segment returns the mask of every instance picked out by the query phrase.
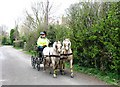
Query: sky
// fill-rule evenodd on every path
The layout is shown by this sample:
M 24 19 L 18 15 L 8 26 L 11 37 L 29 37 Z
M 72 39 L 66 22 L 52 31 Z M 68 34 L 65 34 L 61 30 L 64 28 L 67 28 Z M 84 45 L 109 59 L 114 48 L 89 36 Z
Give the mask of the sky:
M 37 2 L 37 0 L 0 0 L 0 26 L 2 25 L 6 25 L 9 29 L 14 28 L 15 24 L 15 20 L 16 22 L 16 23 L 23 19 L 24 16 L 25 18 L 25 10 L 27 10 L 29 12 L 31 8 L 31 7 L 33 4 L 33 2 Z M 55 12 L 54 15 L 56 16 L 60 16 L 65 13 L 65 9 L 69 7 L 71 3 L 72 4 L 77 2 L 80 0 L 50 0 L 48 1 L 53 2 L 53 6 L 54 5 L 58 8 L 54 10 L 57 10 L 53 12 Z M 43 0 L 38 0 L 41 1 Z

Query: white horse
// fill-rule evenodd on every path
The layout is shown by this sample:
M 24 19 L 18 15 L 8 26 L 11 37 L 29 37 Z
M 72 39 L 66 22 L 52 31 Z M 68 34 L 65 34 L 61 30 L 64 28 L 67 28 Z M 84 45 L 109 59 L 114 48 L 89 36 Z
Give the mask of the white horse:
M 63 40 L 63 41 L 62 45 L 63 43 L 62 49 L 60 63 L 60 67 L 61 71 L 60 69 L 61 74 L 64 74 L 65 65 L 65 61 L 69 61 L 70 63 L 71 79 L 72 78 L 74 77 L 73 72 L 73 56 L 71 48 L 71 43 L 69 39 L 67 39 Z
M 44 62 L 44 70 L 46 68 L 47 62 L 49 66 L 50 68 L 50 64 L 52 64 L 53 72 L 53 76 L 54 78 L 57 77 L 57 69 L 59 64 L 60 58 L 60 54 L 62 50 L 62 45 L 60 41 L 55 42 L 53 43 L 53 47 L 48 47 L 44 48 L 43 53 L 44 59 L 45 57 Z

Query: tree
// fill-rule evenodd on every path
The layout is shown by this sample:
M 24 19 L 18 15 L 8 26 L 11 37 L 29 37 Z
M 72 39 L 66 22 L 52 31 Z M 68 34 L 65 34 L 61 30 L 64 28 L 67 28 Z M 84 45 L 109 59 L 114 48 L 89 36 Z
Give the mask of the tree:
M 0 43 L 5 44 L 7 40 L 8 35 L 7 31 L 8 27 L 5 25 L 1 25 L 0 28 Z
M 10 35 L 11 44 L 13 44 L 13 41 L 15 41 L 15 36 L 14 35 L 15 31 L 16 30 L 12 29 L 11 28 Z
M 0 28 L 0 35 L 5 36 L 7 36 L 7 32 L 6 32 L 8 28 L 6 25 L 1 25 Z
M 19 40 L 19 36 L 18 25 L 16 25 L 14 31 L 15 29 L 14 34 L 15 40 Z
M 45 0 L 47 1 L 39 2 L 34 3 L 32 7 L 31 6 L 32 12 L 32 14 L 31 14 L 27 11 L 26 10 L 26 15 L 25 20 L 22 26 L 21 28 L 20 26 L 20 33 L 22 33 L 22 36 L 20 37 L 23 37 L 27 40 L 25 40 L 27 44 L 26 45 L 28 49 L 26 50 L 31 50 L 35 47 L 32 46 L 36 46 L 35 45 L 39 36 L 39 32 L 42 31 L 48 31 L 48 21 L 50 13 L 49 13 L 52 7 L 53 6 L 49 4 L 49 0 Z
M 119 2 L 110 3 L 108 2 L 104 2 L 100 3 L 96 2 L 97 3 L 87 2 L 79 2 L 81 3 L 73 4 L 68 10 L 68 19 L 69 27 L 71 31 L 71 35 L 70 36 L 72 43 L 72 48 L 74 49 L 73 54 L 74 52 L 75 61 L 76 59 L 79 64 L 79 65 L 87 67 L 93 67 L 99 69 L 104 72 L 111 70 L 111 71 L 116 73 L 119 69 L 118 65 L 120 62 L 118 59 L 119 57 L 120 52 L 119 49 L 119 40 L 120 33 L 119 35 L 120 30 L 118 26 L 120 25 L 119 18 Z
M 7 41 L 7 39 L 8 38 L 4 37 L 2 39 L 2 44 L 5 45 Z
M 18 26 L 17 24 L 14 29 L 11 29 L 10 34 L 11 45 L 12 44 L 14 43 L 12 42 L 19 39 L 19 35 Z

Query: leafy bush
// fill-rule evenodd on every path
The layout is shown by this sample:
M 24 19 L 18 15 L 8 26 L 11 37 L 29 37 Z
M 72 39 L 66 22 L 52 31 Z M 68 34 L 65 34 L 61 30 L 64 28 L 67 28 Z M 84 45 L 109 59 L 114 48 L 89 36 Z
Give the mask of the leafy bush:
M 23 48 L 24 46 L 24 41 L 22 40 L 16 40 L 18 41 L 13 41 L 13 46 L 15 47 L 19 47 Z
M 96 68 L 104 72 L 110 71 L 113 72 L 118 73 L 120 69 L 119 65 L 120 63 L 120 37 L 120 31 L 119 27 L 120 23 L 119 18 L 119 6 L 120 2 L 114 2 L 112 3 L 103 3 L 102 8 L 104 8 L 104 10 L 101 10 L 100 9 L 101 13 L 97 13 L 98 11 L 98 7 L 99 3 L 95 3 L 91 5 L 91 3 L 81 3 L 72 5 L 69 9 L 68 14 L 69 22 L 70 32 L 72 32 L 70 36 L 72 42 L 72 46 L 75 60 L 77 60 L 80 66 L 83 66 L 92 68 Z M 110 8 L 105 8 L 105 7 L 109 7 Z M 81 5 L 83 6 L 81 9 Z M 98 16 L 98 14 L 100 15 L 102 16 Z
M 4 37 L 2 39 L 2 44 L 5 45 L 7 41 L 7 39 L 8 38 Z
M 11 45 L 11 42 L 9 38 L 8 40 L 8 38 L 4 36 L 3 38 L 2 36 L 2 43 L 1 41 L 2 45 Z

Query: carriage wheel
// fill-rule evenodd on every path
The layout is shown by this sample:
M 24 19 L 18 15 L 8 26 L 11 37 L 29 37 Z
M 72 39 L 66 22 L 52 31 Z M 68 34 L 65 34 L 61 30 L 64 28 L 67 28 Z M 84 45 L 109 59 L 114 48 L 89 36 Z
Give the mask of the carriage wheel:
M 43 57 L 41 57 L 40 60 L 40 64 L 43 64 Z
M 32 55 L 31 58 L 31 64 L 33 68 L 34 70 L 35 68 L 35 59 Z
M 37 64 L 37 70 L 40 71 L 40 64 Z
M 36 66 L 38 71 L 40 71 L 40 63 L 41 61 L 39 57 L 37 59 L 37 66 Z

